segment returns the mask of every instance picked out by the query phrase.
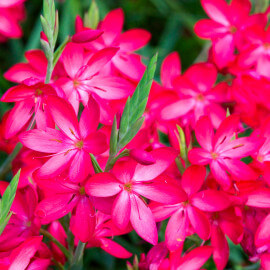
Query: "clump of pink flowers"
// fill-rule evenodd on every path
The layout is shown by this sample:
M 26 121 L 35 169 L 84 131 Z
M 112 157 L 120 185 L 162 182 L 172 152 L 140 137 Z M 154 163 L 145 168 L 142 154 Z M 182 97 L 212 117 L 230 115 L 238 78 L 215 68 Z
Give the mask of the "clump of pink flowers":
M 241 246 L 251 263 L 259 262 L 262 270 L 270 269 L 270 71 L 270 43 L 267 11 L 253 14 L 250 0 L 232 0 L 229 5 L 225 0 L 201 0 L 202 6 L 209 18 L 198 21 L 194 27 L 195 34 L 210 41 L 207 61 L 192 65 L 182 73 L 180 56 L 174 51 L 163 60 L 160 79 L 153 81 L 156 57 L 154 56 L 147 67 L 137 51 L 148 44 L 152 34 L 142 29 L 123 30 L 124 14 L 122 9 L 111 10 L 102 20 L 90 24 L 78 16 L 75 23 L 75 34 L 69 38 L 56 50 L 55 46 L 58 32 L 58 21 L 52 0 L 46 0 L 41 37 L 43 50 L 32 50 L 25 53 L 26 62 L 16 64 L 4 73 L 4 78 L 17 84 L 5 92 L 0 101 L 14 103 L 14 107 L 5 114 L 0 125 L 0 148 L 11 156 L 9 163 L 14 174 L 21 168 L 17 192 L 10 210 L 11 216 L 0 237 L 0 269 L 47 269 L 52 266 L 62 269 L 79 269 L 85 249 L 100 248 L 115 257 L 127 260 L 128 270 L 198 270 L 211 260 L 218 270 L 226 269 L 230 253 L 228 241 Z M 0 1 L 0 16 L 4 17 L 9 27 L 0 30 L 0 40 L 21 35 L 17 23 L 21 15 L 9 17 L 10 9 L 19 10 L 24 1 Z M 115 240 L 115 236 L 124 237 L 133 231 L 148 250 L 138 256 Z M 1 196 L 8 188 L 8 182 L 0 181 Z M 8 171 L 1 166 L 0 176 L 3 180 Z

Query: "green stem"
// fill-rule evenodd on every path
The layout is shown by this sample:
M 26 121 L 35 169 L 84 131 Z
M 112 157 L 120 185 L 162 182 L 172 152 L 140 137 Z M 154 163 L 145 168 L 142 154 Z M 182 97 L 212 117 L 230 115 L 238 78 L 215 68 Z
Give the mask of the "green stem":
M 105 169 L 104 171 L 107 172 L 109 172 L 113 167 L 117 160 L 123 157 L 128 156 L 129 156 L 129 151 L 130 150 L 126 149 L 124 150 L 117 156 L 109 156 L 108 160 L 106 164 Z
M 84 243 L 80 241 L 79 241 L 75 251 L 74 257 L 73 257 L 70 269 L 73 270 L 78 270 L 82 268 L 83 262 L 83 257 L 84 251 L 86 244 L 87 243 Z
M 54 52 L 52 50 L 51 55 L 52 56 L 48 59 L 48 63 L 46 77 L 45 83 L 48 84 L 50 82 L 54 66 L 53 63 L 53 56 Z
M 10 166 L 12 162 L 15 158 L 21 149 L 22 148 L 22 144 L 21 143 L 17 143 L 17 144 L 12 152 L 7 158 L 1 166 L 0 169 L 0 179 L 3 179 L 4 175 L 9 171 L 11 166 Z
M 41 228 L 40 231 L 41 234 L 45 236 L 51 241 L 55 244 L 56 244 L 59 249 L 63 252 L 67 259 L 70 259 L 72 256 L 71 252 L 63 245 L 52 235 L 47 231 Z

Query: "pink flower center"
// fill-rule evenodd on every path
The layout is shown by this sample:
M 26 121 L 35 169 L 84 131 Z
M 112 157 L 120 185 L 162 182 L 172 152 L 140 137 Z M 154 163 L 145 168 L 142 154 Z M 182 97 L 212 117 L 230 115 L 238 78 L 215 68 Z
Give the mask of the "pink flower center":
M 79 194 L 82 195 L 86 195 L 85 188 L 86 187 L 81 187 L 79 190 Z
M 264 161 L 264 156 L 260 155 L 259 156 L 258 154 L 257 159 L 260 163 L 263 163 Z
M 79 86 L 80 84 L 81 83 L 77 80 L 74 80 L 73 83 L 75 88 Z
M 41 96 L 43 93 L 44 92 L 40 89 L 36 89 L 35 94 L 35 96 Z
M 82 149 L 84 144 L 82 140 L 75 142 L 75 147 L 79 149 Z
M 211 154 L 213 160 L 216 160 L 217 159 L 219 155 L 217 153 L 213 152 Z
M 270 43 L 268 42 L 267 42 L 263 44 L 264 48 L 268 50 L 269 48 L 270 50 Z
M 205 97 L 204 99 L 203 93 L 202 95 L 201 93 L 197 95 L 196 100 L 199 101 L 204 101 Z
M 124 185 L 124 190 L 128 191 L 129 192 L 133 191 L 132 190 L 132 183 L 130 182 L 125 184 Z
M 237 28 L 235 26 L 231 26 L 230 29 L 230 33 L 233 34 L 237 32 Z

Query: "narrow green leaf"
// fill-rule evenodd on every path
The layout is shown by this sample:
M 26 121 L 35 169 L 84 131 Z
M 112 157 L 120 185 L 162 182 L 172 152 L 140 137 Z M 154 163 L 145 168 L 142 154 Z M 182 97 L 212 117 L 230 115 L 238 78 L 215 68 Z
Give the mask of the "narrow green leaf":
M 121 120 L 119 134 L 119 138 L 123 137 L 127 130 L 130 124 L 129 122 L 130 110 L 130 97 L 129 97 L 126 102 L 122 115 Z
M 92 0 L 92 2 L 88 11 L 85 15 L 84 18 L 84 25 L 92 29 L 96 29 L 98 25 L 99 21 L 99 10 L 95 0 Z
M 4 193 L 0 202 L 0 223 L 1 225 L 0 236 L 3 231 L 5 227 L 5 224 L 7 224 L 9 218 L 9 212 L 12 204 L 14 200 L 18 184 L 20 173 L 20 169 L 18 172 L 13 178 L 9 185 L 6 189 Z
M 99 173 L 103 172 L 103 171 L 99 165 L 96 159 L 93 154 L 90 154 L 91 160 L 95 173 Z
M 135 136 L 138 132 L 142 125 L 144 121 L 144 117 L 141 117 L 134 123 L 129 127 L 125 135 L 125 137 L 124 135 L 120 141 L 119 139 L 118 146 L 118 151 L 127 145 Z
M 119 134 L 119 142 L 118 149 L 121 149 L 120 144 L 123 148 L 125 146 L 123 142 L 129 142 L 126 138 L 133 138 L 136 134 L 133 136 L 128 136 L 128 132 L 136 130 L 132 126 L 137 127 L 138 123 L 137 122 L 144 113 L 148 98 L 154 75 L 156 67 L 157 59 L 157 53 L 151 59 L 142 78 L 137 86 L 133 95 L 130 99 L 128 99 L 126 104 L 121 118 Z
M 177 124 L 177 129 L 179 134 L 179 138 L 180 154 L 181 157 L 186 163 L 187 159 L 187 154 L 188 150 L 187 152 L 186 140 L 185 135 L 183 129 L 179 126 Z
M 11 213 L 10 211 L 6 217 L 3 222 L 0 223 L 0 235 L 1 235 L 9 221 L 12 215 L 12 211 Z
M 69 35 L 64 41 L 57 49 L 54 54 L 53 63 L 54 68 L 59 59 L 66 45 L 70 40 L 70 39 Z
M 117 121 L 116 117 L 115 115 L 114 119 L 111 132 L 110 141 L 110 149 L 109 154 L 112 155 L 116 155 L 117 153 L 117 144 L 118 138 Z

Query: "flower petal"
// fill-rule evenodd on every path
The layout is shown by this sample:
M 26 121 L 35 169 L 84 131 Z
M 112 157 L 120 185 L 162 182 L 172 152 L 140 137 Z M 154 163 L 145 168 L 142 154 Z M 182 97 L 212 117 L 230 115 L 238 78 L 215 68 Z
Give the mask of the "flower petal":
M 149 207 L 136 195 L 132 194 L 130 198 L 131 200 L 131 211 L 130 220 L 132 225 L 134 229 L 138 234 L 140 236 L 146 241 L 154 245 L 156 245 L 158 240 L 158 237 L 156 225 L 153 215 Z
M 90 178 L 86 184 L 85 189 L 87 193 L 88 194 L 92 196 L 101 197 L 107 197 L 115 195 L 121 191 L 121 184 L 113 174 L 104 172 L 106 173 L 100 173 L 96 174 Z
M 131 205 L 129 192 L 128 192 L 124 190 L 123 191 L 119 193 L 114 202 L 112 209 L 112 219 L 115 224 L 121 229 L 125 229 L 129 223 L 131 210 Z

